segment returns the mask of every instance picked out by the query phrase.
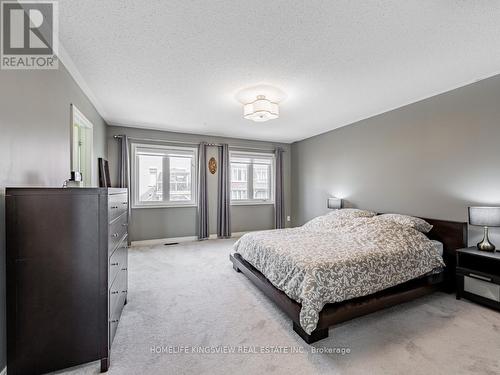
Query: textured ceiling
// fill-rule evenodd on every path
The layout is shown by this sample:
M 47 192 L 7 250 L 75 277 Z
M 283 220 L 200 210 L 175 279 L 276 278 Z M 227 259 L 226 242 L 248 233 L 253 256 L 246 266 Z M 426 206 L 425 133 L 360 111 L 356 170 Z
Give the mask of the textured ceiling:
M 68 63 L 73 74 L 83 78 L 83 84 L 103 117 L 112 124 L 254 139 L 290 142 L 309 137 L 496 74 L 500 73 L 500 1 L 454 0 L 428 1 L 417 0 L 377 1 L 271 1 L 101 0 L 60 0 L 60 39 L 74 66 Z M 270 84 L 282 89 L 288 97 L 280 107 L 281 119 L 256 124 L 242 118 L 242 108 L 234 96 L 240 89 L 258 84 Z

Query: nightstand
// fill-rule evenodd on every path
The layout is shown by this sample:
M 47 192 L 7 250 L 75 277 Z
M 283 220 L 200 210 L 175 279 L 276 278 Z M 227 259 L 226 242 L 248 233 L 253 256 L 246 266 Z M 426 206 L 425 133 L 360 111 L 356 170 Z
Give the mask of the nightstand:
M 481 251 L 474 247 L 457 250 L 457 263 L 456 270 L 457 292 L 457 299 L 463 298 L 500 310 L 500 252 L 489 252 Z

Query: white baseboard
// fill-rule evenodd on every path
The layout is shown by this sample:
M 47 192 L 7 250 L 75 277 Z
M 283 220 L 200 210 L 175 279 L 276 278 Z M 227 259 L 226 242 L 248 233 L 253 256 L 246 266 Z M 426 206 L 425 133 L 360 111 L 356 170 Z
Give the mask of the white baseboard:
M 230 237 L 234 238 L 238 238 L 242 236 L 247 233 L 249 233 L 252 231 L 245 231 L 243 232 L 236 232 L 232 233 L 232 236 Z
M 197 241 L 197 236 L 186 236 L 184 237 L 165 238 L 157 239 L 146 240 L 136 241 L 132 241 L 131 244 L 132 247 L 151 246 L 168 243 L 179 243 Z M 233 232 L 231 238 L 238 238 L 249 232 Z M 217 239 L 217 234 L 211 234 L 208 239 Z
M 165 238 L 146 240 L 134 241 L 130 242 L 132 247 L 146 246 L 150 246 L 168 243 L 176 243 L 187 242 L 196 241 L 198 237 L 194 236 L 187 236 L 183 237 Z

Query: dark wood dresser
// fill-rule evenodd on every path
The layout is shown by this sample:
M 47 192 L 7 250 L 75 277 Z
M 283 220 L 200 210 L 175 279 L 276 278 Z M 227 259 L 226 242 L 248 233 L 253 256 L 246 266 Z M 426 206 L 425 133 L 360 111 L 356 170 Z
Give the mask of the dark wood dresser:
M 6 188 L 6 263 L 7 285 L 7 368 L 9 374 L 41 374 L 101 359 L 101 370 L 106 371 L 110 364 L 110 350 L 118 325 L 123 307 L 127 301 L 127 273 L 128 205 L 126 189 L 84 188 Z

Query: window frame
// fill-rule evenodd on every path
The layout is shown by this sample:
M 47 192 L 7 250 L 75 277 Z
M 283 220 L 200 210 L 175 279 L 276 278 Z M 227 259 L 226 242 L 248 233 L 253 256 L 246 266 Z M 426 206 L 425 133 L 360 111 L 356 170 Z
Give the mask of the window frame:
M 198 147 L 186 146 L 163 145 L 143 143 L 137 143 L 133 142 L 131 145 L 131 170 L 132 182 L 131 180 L 132 189 L 131 193 L 132 203 L 131 207 L 134 209 L 151 208 L 196 207 L 197 207 L 198 193 L 197 181 L 198 161 Z M 155 149 L 163 151 L 166 156 L 171 151 L 188 152 L 193 154 L 193 162 L 191 166 L 191 193 L 192 199 L 189 201 L 172 201 L 168 200 L 145 202 L 139 202 L 139 166 L 138 149 Z M 163 171 L 168 170 L 168 175 L 163 172 L 163 196 L 170 198 L 170 169 L 168 164 L 167 168 L 163 163 Z
M 275 173 L 276 161 L 275 154 L 270 152 L 254 152 L 234 150 L 230 150 L 229 152 L 230 174 L 230 204 L 233 206 L 268 205 L 275 205 Z M 250 158 L 255 157 L 263 157 L 271 159 L 271 164 L 269 164 L 271 168 L 269 179 L 270 185 L 270 198 L 266 200 L 262 199 L 246 198 L 248 199 L 234 200 L 232 198 L 232 191 L 231 187 L 232 177 L 231 164 L 234 156 L 246 156 Z M 254 164 L 250 163 L 247 174 L 247 187 L 248 197 L 253 196 L 253 185 L 254 173 L 253 168 Z

